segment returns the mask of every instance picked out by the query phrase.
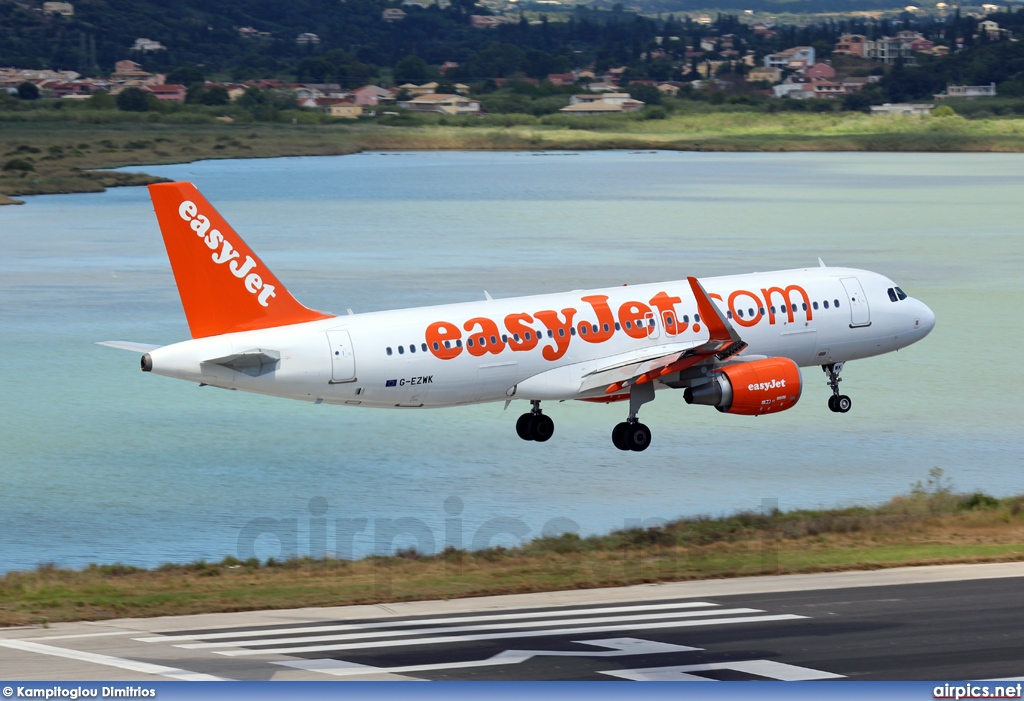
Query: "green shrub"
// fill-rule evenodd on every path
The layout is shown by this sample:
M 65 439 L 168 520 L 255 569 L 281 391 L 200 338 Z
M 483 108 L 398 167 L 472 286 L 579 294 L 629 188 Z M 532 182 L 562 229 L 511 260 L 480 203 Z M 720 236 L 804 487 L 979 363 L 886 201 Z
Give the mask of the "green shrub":
M 12 172 L 16 171 L 27 172 L 35 170 L 33 164 L 25 160 L 19 159 L 11 159 L 4 164 L 3 169 L 5 171 Z

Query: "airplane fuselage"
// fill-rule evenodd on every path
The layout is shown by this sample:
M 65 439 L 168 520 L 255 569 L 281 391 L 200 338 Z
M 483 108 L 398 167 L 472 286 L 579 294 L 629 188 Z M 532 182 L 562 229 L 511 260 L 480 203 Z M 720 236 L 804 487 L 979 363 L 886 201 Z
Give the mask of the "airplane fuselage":
M 609 359 L 638 360 L 697 346 L 709 338 L 690 285 L 685 280 L 333 317 L 305 323 L 200 338 L 157 349 L 148 354 L 151 372 L 224 388 L 324 403 L 368 407 L 442 407 L 510 399 L 549 400 L 606 398 L 604 388 L 586 389 L 585 378 Z M 839 363 L 894 351 L 922 339 L 934 325 L 934 315 L 923 303 L 911 297 L 892 299 L 895 282 L 879 274 L 857 269 L 819 267 L 701 279 L 701 283 L 748 345 L 733 360 L 784 356 L 802 367 Z M 263 350 L 272 349 L 263 366 L 245 366 L 210 361 Z M 674 373 L 658 379 L 655 388 L 690 386 L 693 375 Z

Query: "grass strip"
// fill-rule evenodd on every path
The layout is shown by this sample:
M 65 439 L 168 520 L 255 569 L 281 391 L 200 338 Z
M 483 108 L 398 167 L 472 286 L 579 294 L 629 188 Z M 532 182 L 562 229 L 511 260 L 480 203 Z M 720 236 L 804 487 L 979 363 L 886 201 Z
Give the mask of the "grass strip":
M 302 558 L 283 561 L 227 558 L 217 563 L 169 564 L 150 570 L 123 565 L 92 565 L 82 570 L 62 569 L 44 564 L 29 572 L 11 572 L 0 578 L 0 625 L 46 624 L 50 622 L 394 602 L 747 576 L 840 571 L 937 564 L 1024 561 L 1024 496 L 999 499 L 983 494 L 956 495 L 934 475 L 929 482 L 878 507 L 760 513 L 742 512 L 728 516 L 683 518 L 656 528 L 625 530 L 584 538 L 571 534 L 537 539 L 514 549 L 496 548 L 472 552 L 450 548 L 430 556 L 407 550 L 388 557 L 373 556 L 356 561 Z
M 556 115 L 538 119 L 522 115 L 499 115 L 484 118 L 427 116 L 399 121 L 397 126 L 372 123 L 306 125 L 302 124 L 118 122 L 93 124 L 86 121 L 5 121 L 0 167 L 0 204 L 13 203 L 18 196 L 76 192 L 97 192 L 113 186 L 140 185 L 164 180 L 141 173 L 113 173 L 103 169 L 186 162 L 216 158 L 250 158 L 347 154 L 365 151 L 418 150 L 538 150 L 653 149 L 738 152 L 831 151 L 916 152 L 1024 152 L 1024 119 L 943 117 L 873 116 L 856 113 L 811 114 L 736 112 L 706 113 L 675 113 L 667 119 L 636 120 L 627 115 L 580 117 Z

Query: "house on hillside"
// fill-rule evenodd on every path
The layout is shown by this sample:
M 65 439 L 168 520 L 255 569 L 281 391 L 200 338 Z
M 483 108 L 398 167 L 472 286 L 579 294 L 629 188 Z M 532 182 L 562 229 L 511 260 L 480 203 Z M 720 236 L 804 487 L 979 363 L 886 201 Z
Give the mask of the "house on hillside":
M 187 96 L 187 89 L 185 85 L 169 84 L 163 84 L 159 85 L 154 85 L 144 86 L 142 89 L 147 92 L 154 95 L 158 100 L 184 103 Z
M 948 84 L 945 94 L 939 94 L 932 96 L 936 99 L 959 98 L 995 97 L 997 93 L 996 86 L 994 82 L 989 85 L 969 86 L 960 86 Z
M 42 8 L 43 14 L 48 15 L 58 14 L 60 15 L 69 17 L 74 15 L 74 8 L 72 4 L 68 2 L 44 2 Z
M 766 82 L 774 84 L 780 82 L 782 78 L 782 70 L 776 67 L 761 67 L 753 69 L 746 74 L 745 79 L 748 82 Z
M 480 105 L 479 101 L 454 94 L 427 94 L 416 97 L 411 100 L 397 103 L 402 107 L 411 111 L 428 112 L 434 112 L 452 115 L 461 114 L 480 114 Z
M 815 57 L 815 51 L 813 47 L 805 46 L 799 46 L 790 48 L 780 52 L 768 55 L 764 57 L 764 66 L 785 69 L 796 70 L 812 65 L 816 62 Z
M 619 114 L 639 111 L 647 103 L 627 97 L 627 99 L 619 101 L 591 100 L 571 104 L 558 111 L 563 114 L 581 115 L 594 114 Z
M 394 22 L 403 20 L 407 15 L 407 13 L 400 9 L 396 8 L 387 8 L 382 11 L 382 19 L 387 22 Z
M 356 104 L 366 106 L 375 106 L 385 102 L 394 102 L 394 95 L 390 90 L 374 85 L 367 85 L 353 91 L 352 94 Z
M 886 103 L 882 105 L 875 105 L 870 107 L 872 115 L 929 115 L 935 104 L 895 103 Z

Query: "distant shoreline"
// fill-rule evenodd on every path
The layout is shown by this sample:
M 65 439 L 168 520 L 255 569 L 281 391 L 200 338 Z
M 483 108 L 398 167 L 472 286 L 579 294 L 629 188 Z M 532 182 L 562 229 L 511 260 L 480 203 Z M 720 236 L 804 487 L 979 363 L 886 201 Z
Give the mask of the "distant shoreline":
M 409 126 L 383 126 L 376 124 L 296 125 L 251 123 L 178 125 L 159 123 L 2 122 L 7 151 L 0 156 L 0 204 L 17 204 L 19 196 L 100 192 L 109 187 L 145 185 L 165 179 L 142 173 L 117 172 L 109 169 L 182 163 L 221 158 L 263 158 L 352 154 L 367 151 L 409 151 L 668 150 L 706 152 L 871 152 L 1024 153 L 1024 119 L 988 119 L 968 120 L 958 117 L 883 117 L 858 114 L 755 114 L 738 112 L 682 115 L 663 120 L 611 121 L 582 117 L 571 128 L 536 125 L 503 126 L 485 121 Z

